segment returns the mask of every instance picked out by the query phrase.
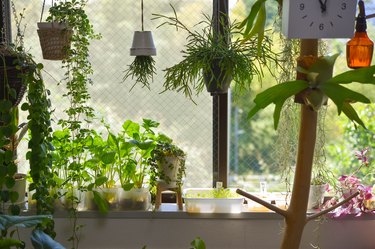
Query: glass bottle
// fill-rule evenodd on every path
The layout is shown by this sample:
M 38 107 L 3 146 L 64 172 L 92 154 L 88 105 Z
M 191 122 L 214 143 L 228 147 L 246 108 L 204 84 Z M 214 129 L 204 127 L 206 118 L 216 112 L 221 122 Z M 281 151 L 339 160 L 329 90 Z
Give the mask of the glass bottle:
M 348 67 L 355 69 L 356 68 L 367 67 L 371 65 L 374 44 L 369 38 L 366 31 L 367 28 L 365 10 L 363 1 L 359 1 L 359 6 L 360 12 L 356 20 L 356 30 L 354 36 L 351 40 L 347 42 L 347 63 Z

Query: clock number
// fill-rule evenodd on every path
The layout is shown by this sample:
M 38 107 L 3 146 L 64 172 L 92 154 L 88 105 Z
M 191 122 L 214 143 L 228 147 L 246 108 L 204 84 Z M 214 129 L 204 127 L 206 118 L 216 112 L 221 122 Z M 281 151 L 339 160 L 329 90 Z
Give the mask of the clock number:
M 306 4 L 302 3 L 299 5 L 299 8 L 302 12 L 305 8 L 305 5 Z
M 324 24 L 322 22 L 319 26 L 319 30 L 322 30 L 320 31 L 324 30 Z
M 341 8 L 342 10 L 346 10 L 347 7 L 345 2 L 341 4 Z

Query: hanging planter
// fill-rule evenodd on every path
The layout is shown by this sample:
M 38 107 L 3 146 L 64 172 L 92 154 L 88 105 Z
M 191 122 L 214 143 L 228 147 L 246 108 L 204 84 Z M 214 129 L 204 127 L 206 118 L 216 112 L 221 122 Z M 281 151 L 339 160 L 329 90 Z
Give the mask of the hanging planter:
M 213 96 L 216 95 L 223 94 L 228 92 L 228 89 L 232 80 L 232 75 L 224 70 L 220 67 L 221 60 L 219 59 L 213 59 L 213 60 L 210 67 L 208 68 L 211 70 L 207 70 L 203 72 L 203 76 L 207 91 Z
M 39 39 L 42 51 L 43 58 L 47 60 L 61 60 L 66 59 L 68 55 L 67 51 L 69 50 L 72 36 L 73 32 L 66 23 L 62 23 L 51 21 L 53 22 L 42 22 L 42 18 L 45 4 L 45 0 L 44 0 L 42 10 L 41 18 L 39 23 L 37 23 L 38 28 L 37 32 L 38 32 Z M 52 1 L 53 6 L 53 0 Z
M 135 57 L 134 61 L 128 67 L 124 72 L 123 82 L 131 76 L 131 79 L 135 79 L 135 82 L 131 88 L 131 91 L 135 85 L 139 83 L 143 85 L 141 86 L 150 89 L 150 84 L 153 80 L 153 77 L 156 72 L 155 63 L 154 59 L 151 57 L 156 55 L 156 49 L 153 41 L 152 32 L 150 31 L 144 31 L 143 5 L 143 0 L 141 0 L 141 15 L 142 31 L 135 31 L 133 37 L 133 41 L 132 46 L 130 50 L 130 55 Z
M 20 55 L 8 48 L 2 47 L 0 50 L 0 100 L 8 99 L 12 102 L 12 106 L 17 106 L 21 101 L 25 93 L 26 89 L 26 84 L 25 84 L 22 76 L 28 68 L 27 64 L 24 63 L 20 60 L 24 60 L 20 56 Z

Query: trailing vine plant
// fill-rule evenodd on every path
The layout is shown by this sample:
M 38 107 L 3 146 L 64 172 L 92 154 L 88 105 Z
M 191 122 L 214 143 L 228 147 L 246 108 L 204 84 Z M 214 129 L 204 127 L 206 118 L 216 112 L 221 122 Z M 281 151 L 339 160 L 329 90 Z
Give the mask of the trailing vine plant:
M 56 176 L 63 171 L 65 174 L 65 179 L 61 179 L 62 184 L 61 188 L 65 188 L 67 192 L 63 193 L 64 197 L 69 201 L 68 211 L 73 221 L 73 228 L 72 235 L 69 239 L 72 244 L 72 248 L 78 248 L 79 242 L 79 231 L 82 226 L 77 224 L 77 206 L 81 201 L 78 193 L 87 189 L 84 185 L 86 175 L 84 170 L 85 144 L 86 139 L 90 134 L 89 125 L 94 117 L 93 109 L 87 103 L 90 99 L 90 95 L 88 91 L 88 85 L 92 83 L 90 76 L 93 72 L 92 66 L 89 60 L 89 49 L 90 41 L 94 39 L 99 39 L 100 35 L 95 33 L 92 25 L 85 11 L 87 0 L 73 0 L 69 1 L 60 1 L 49 9 L 49 16 L 46 21 L 66 22 L 73 32 L 71 46 L 67 51 L 68 57 L 62 61 L 62 68 L 66 70 L 65 75 L 60 84 L 65 84 L 67 92 L 63 96 L 69 100 L 70 106 L 64 110 L 67 117 L 59 119 L 58 123 L 64 131 L 69 131 L 58 144 L 64 146 L 56 149 L 65 149 L 57 152 L 60 156 L 55 158 L 55 163 L 61 167 L 56 169 Z

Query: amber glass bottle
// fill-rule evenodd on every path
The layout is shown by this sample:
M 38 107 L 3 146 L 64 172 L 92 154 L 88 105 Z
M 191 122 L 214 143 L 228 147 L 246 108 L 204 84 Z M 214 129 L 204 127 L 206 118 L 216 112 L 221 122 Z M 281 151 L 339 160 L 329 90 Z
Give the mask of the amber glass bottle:
M 356 68 L 367 67 L 371 65 L 374 44 L 369 38 L 366 31 L 367 27 L 364 6 L 363 1 L 359 1 L 359 6 L 360 12 L 356 20 L 356 31 L 353 38 L 347 42 L 347 63 L 348 67 L 352 68 Z

